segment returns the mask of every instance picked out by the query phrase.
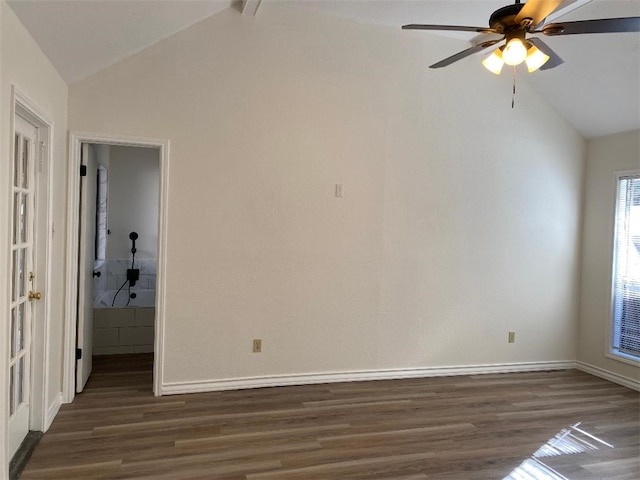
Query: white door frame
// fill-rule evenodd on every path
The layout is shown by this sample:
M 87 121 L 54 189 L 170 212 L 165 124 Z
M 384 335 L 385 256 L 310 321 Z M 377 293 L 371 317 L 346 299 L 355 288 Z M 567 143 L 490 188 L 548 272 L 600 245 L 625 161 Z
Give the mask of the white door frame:
M 37 141 L 40 152 L 36 169 L 38 173 L 38 196 L 35 207 L 39 238 L 34 238 L 34 261 L 36 266 L 41 265 L 43 270 L 37 272 L 41 282 L 36 285 L 43 292 L 43 300 L 32 325 L 31 346 L 31 384 L 30 388 L 31 410 L 29 425 L 30 430 L 47 431 L 52 419 L 49 413 L 59 407 L 60 398 L 49 399 L 49 358 L 51 297 L 50 293 L 52 248 L 51 235 L 53 231 L 52 218 L 52 156 L 53 124 L 48 115 L 17 88 L 12 86 L 11 97 L 10 128 L 12 145 L 17 115 L 39 128 Z M 2 448 L 3 470 L 7 466 L 10 459 L 6 458 L 8 447 L 8 420 L 7 413 L 3 412 L 3 430 L 0 437 L 0 448 Z M 3 354 L 0 360 L 0 368 L 6 371 L 8 357 Z M 10 248 L 5 251 L 8 260 Z M 37 260 L 44 257 L 44 262 Z M 0 349 L 6 353 L 7 349 Z M 10 195 L 11 189 L 7 189 Z
M 168 197 L 169 141 L 164 139 L 134 137 L 78 132 L 71 132 L 69 139 L 69 159 L 67 209 L 67 218 L 66 283 L 67 287 L 65 302 L 66 320 L 64 342 L 64 377 L 63 394 L 65 403 L 72 402 L 75 396 L 76 340 L 76 327 L 78 293 L 77 289 L 78 271 L 78 247 L 79 219 L 78 208 L 80 200 L 79 193 L 81 154 L 81 145 L 84 143 L 153 148 L 159 149 L 160 171 L 159 218 L 158 233 L 158 257 L 156 290 L 153 386 L 154 395 L 161 396 L 164 334 L 164 305 L 166 278 L 166 252 Z

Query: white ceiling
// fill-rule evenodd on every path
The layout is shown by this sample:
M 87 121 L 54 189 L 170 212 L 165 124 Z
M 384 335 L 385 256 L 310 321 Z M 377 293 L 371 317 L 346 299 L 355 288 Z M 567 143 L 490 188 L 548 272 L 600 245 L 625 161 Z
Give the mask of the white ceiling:
M 8 0 L 9 4 L 66 81 L 71 84 L 147 47 L 207 17 L 236 4 L 238 0 Z M 527 75 L 525 80 L 553 105 L 586 138 L 640 128 L 640 33 L 617 33 L 612 34 L 574 35 L 544 39 L 566 63 L 556 68 Z M 406 23 L 424 23 L 487 26 L 490 13 L 507 4 L 510 0 L 262 0 L 262 4 L 279 4 L 356 21 L 398 28 Z M 557 21 L 565 21 L 632 16 L 640 16 L 640 0 L 566 0 L 564 4 L 584 5 L 561 16 Z M 425 58 L 425 67 L 455 53 L 444 50 L 439 58 Z M 434 70 L 434 74 L 446 74 L 458 67 L 454 64 L 442 70 Z M 456 33 L 456 37 L 474 41 L 474 34 Z M 478 54 L 460 62 L 481 61 Z M 404 32 L 408 35 L 434 35 L 426 32 Z M 469 79 L 471 89 L 474 79 Z
M 8 0 L 7 2 L 67 83 L 72 84 L 104 68 L 186 28 L 209 16 L 230 7 L 232 0 L 32 0 Z

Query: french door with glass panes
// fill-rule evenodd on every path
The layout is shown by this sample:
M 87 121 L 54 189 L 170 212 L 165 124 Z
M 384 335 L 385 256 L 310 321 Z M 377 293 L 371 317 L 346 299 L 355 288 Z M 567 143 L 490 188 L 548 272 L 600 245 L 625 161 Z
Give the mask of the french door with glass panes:
M 30 398 L 31 328 L 34 307 L 33 300 L 40 299 L 40 293 L 34 291 L 35 279 L 34 265 L 35 205 L 36 188 L 35 173 L 37 139 L 38 129 L 17 115 L 15 121 L 12 185 L 11 254 L 10 273 L 10 318 L 8 335 L 10 339 L 9 384 L 9 452 L 12 457 L 29 431 L 30 415 Z

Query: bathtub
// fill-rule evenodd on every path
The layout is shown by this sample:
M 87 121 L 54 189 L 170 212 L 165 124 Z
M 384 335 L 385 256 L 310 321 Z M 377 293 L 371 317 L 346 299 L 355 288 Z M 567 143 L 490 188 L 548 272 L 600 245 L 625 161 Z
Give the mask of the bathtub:
M 143 290 L 132 289 L 131 293 L 136 293 L 136 298 L 130 300 L 127 306 L 128 294 L 128 289 L 124 288 L 117 295 L 115 305 L 111 305 L 117 290 L 110 290 L 99 292 L 99 296 L 94 303 L 93 355 L 101 355 L 147 353 L 153 352 L 154 346 L 155 302 L 155 290 L 141 289 Z

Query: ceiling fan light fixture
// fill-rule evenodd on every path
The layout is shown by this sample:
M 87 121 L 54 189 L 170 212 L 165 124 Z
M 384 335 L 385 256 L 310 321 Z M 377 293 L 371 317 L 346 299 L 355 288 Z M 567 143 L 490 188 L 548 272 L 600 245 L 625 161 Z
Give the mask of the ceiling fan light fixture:
M 527 52 L 527 56 L 525 60 L 529 73 L 535 72 L 548 61 L 550 57 L 537 48 L 535 45 L 531 45 Z
M 483 60 L 482 63 L 485 68 L 496 75 L 500 74 L 505 62 L 502 57 L 502 52 L 500 48 L 498 48 L 490 55 Z
M 517 38 L 511 38 L 506 44 L 502 53 L 503 60 L 505 64 L 512 66 L 518 65 L 524 61 L 527 56 L 527 49 L 521 39 L 516 37 Z

